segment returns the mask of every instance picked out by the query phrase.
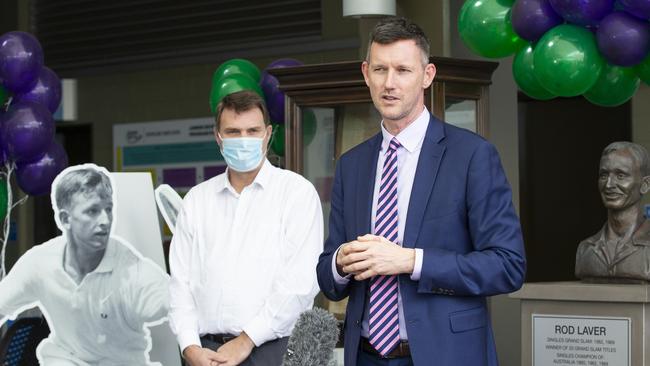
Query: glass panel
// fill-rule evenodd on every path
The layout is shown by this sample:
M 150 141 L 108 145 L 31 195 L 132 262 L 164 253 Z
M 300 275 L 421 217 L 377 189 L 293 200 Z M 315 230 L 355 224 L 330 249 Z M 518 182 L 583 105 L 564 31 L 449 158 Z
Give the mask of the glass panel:
M 320 197 L 323 211 L 325 238 L 328 234 L 331 194 L 336 161 L 341 154 L 371 137 L 380 131 L 380 116 L 371 103 L 356 103 L 333 107 L 301 107 L 303 126 L 303 176 L 313 183 Z M 322 294 L 315 299 L 315 305 L 325 308 L 336 315 L 339 319 L 343 319 L 347 301 L 333 302 L 326 300 Z
M 335 126 L 336 108 L 302 108 L 303 154 L 303 176 L 309 180 L 315 187 L 321 200 L 325 222 L 325 237 L 328 233 L 328 223 L 330 208 L 330 199 L 335 167 Z
M 467 129 L 474 132 L 477 132 L 477 119 L 476 115 L 477 105 L 477 100 L 471 100 L 447 97 L 445 100 L 445 122 L 449 123 L 456 126 Z
M 371 103 L 356 103 L 335 107 L 301 107 L 303 126 L 303 175 L 314 184 L 322 202 L 325 225 L 325 234 L 328 235 L 328 227 L 331 191 L 334 175 L 336 159 L 343 153 L 379 132 L 381 118 L 379 114 Z

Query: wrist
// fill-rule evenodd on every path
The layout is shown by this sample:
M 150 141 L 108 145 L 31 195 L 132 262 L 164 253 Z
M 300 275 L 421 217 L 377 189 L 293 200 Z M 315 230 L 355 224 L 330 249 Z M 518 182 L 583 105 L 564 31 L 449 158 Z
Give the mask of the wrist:
M 405 256 L 403 272 L 404 273 L 408 274 L 412 274 L 414 271 L 415 264 L 416 260 L 416 253 L 415 249 L 411 248 L 403 248 L 405 251 Z
M 201 351 L 202 348 L 199 346 L 194 344 L 189 346 L 188 346 L 183 350 L 182 354 L 185 359 L 192 359 L 194 355 Z
M 252 340 L 246 333 L 247 332 L 243 332 L 237 337 L 241 339 L 242 343 L 246 346 L 248 350 L 252 351 L 255 346 L 255 344 Z

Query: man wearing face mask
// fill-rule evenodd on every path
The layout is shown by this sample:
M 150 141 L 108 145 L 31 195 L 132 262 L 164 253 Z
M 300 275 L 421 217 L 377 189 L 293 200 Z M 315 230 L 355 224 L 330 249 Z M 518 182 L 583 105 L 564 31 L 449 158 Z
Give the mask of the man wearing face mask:
M 272 166 L 266 158 L 267 148 L 272 131 L 264 102 L 256 93 L 243 91 L 225 96 L 217 107 L 214 131 L 216 141 L 228 166 L 226 172 L 196 186 L 186 194 L 177 221 L 170 251 L 171 282 L 170 287 L 171 304 L 170 323 L 186 360 L 190 366 L 241 365 L 280 365 L 285 352 L 289 335 L 300 313 L 311 308 L 318 289 L 314 268 L 322 248 L 323 224 L 320 200 L 312 184 L 298 174 Z

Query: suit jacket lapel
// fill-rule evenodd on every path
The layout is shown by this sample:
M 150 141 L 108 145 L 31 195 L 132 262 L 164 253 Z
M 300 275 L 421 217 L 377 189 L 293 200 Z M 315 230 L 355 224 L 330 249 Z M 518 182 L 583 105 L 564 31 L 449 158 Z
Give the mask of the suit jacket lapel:
M 425 210 L 429 201 L 433 186 L 437 177 L 440 164 L 445 151 L 446 147 L 438 143 L 445 137 L 443 122 L 432 116 L 431 115 L 419 157 L 410 198 L 402 246 L 405 247 L 413 248 L 417 241 Z
M 356 203 L 357 220 L 356 227 L 357 235 L 362 235 L 370 233 L 371 223 L 371 215 L 378 156 L 381 145 L 382 137 L 381 132 L 372 138 L 369 144 L 366 145 L 366 148 L 359 158 L 357 182 Z M 350 239 L 355 241 L 356 237 Z

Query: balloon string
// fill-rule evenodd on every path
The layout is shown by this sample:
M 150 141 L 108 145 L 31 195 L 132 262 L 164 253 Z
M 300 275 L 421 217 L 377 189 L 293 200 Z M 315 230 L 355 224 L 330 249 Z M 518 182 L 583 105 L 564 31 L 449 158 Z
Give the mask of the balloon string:
M 7 210 L 3 224 L 3 234 L 0 239 L 0 243 L 2 247 L 0 254 L 0 264 L 1 268 L 0 273 L 0 280 L 6 276 L 6 267 L 5 263 L 6 251 L 10 230 L 10 217 L 12 209 L 25 202 L 28 197 L 27 195 L 18 200 L 16 203 L 13 203 L 13 195 L 11 185 L 11 176 L 15 168 L 15 163 L 10 161 L 5 162 L 4 171 L 0 171 L 0 177 L 4 178 L 7 189 Z
M 10 96 L 2 106 L 4 110 L 4 112 L 7 112 L 13 100 L 13 96 Z

